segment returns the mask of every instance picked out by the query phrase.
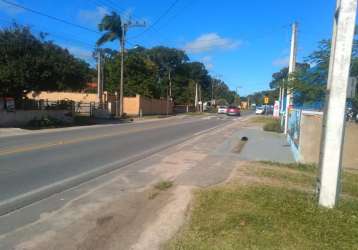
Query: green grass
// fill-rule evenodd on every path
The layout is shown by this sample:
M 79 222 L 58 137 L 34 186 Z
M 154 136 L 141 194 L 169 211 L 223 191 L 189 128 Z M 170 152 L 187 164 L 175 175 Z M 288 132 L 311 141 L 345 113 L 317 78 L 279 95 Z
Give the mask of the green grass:
M 256 116 L 250 119 L 251 124 L 252 123 L 259 123 L 263 124 L 263 129 L 266 131 L 281 133 L 282 133 L 281 124 L 280 125 L 280 120 L 275 119 L 271 116 Z
M 261 116 L 256 116 L 251 118 L 249 121 L 253 123 L 263 123 L 267 124 L 266 123 L 274 121 L 273 117 L 271 116 L 263 116 L 259 115 Z
M 342 192 L 352 196 L 358 197 L 358 173 L 356 172 L 350 172 L 344 171 L 342 177 Z
M 312 166 L 299 167 L 290 165 L 275 165 L 275 170 L 273 163 L 267 164 L 259 163 L 260 165 L 253 168 L 247 167 L 248 175 L 255 178 L 270 177 L 281 182 L 281 186 L 264 182 L 255 182 L 243 185 L 239 179 L 225 185 L 200 191 L 196 193 L 190 220 L 180 233 L 167 245 L 167 249 L 190 249 L 194 250 L 207 249 L 223 250 L 230 249 L 303 249 L 329 249 L 358 249 L 358 197 L 356 191 L 352 193 L 354 197 L 343 197 L 336 209 L 327 209 L 318 207 L 316 199 L 311 191 L 305 191 L 299 188 L 295 189 L 291 184 L 297 185 L 303 188 L 313 190 L 312 185 L 315 176 L 312 171 Z M 350 173 L 344 173 L 345 188 L 350 192 L 355 189 L 358 176 Z M 246 177 L 240 175 L 240 179 Z
M 66 127 L 70 125 L 70 124 L 63 121 L 50 116 L 45 116 L 38 119 L 36 118 L 29 121 L 23 128 L 28 129 L 34 130 L 48 128 L 55 128 Z
M 290 183 L 300 185 L 302 184 L 310 188 L 315 187 L 316 183 L 316 178 L 314 175 L 306 174 L 303 172 L 289 173 L 286 171 L 279 171 L 271 169 L 263 169 L 259 171 L 257 171 L 257 175 L 260 177 L 265 177 L 279 180 L 286 183 Z
M 283 163 L 271 161 L 260 161 L 260 163 L 271 166 L 279 168 L 288 168 L 299 171 L 315 173 L 317 172 L 317 167 L 315 164 L 311 164 L 293 163 Z
M 168 189 L 173 186 L 173 181 L 161 181 L 154 185 L 154 188 L 160 190 L 160 191 L 164 191 L 164 190 Z
M 266 123 L 263 127 L 263 128 L 265 131 L 281 133 L 283 132 L 281 126 L 280 121 L 278 120 L 273 120 L 271 121 Z

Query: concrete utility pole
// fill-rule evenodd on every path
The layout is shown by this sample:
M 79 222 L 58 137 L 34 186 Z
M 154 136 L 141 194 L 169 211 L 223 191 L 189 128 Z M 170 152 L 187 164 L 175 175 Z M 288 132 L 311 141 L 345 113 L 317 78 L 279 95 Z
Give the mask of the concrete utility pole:
M 212 77 L 211 82 L 211 105 L 214 99 L 214 80 Z
M 168 117 L 169 111 L 169 102 L 171 101 L 172 97 L 172 87 L 171 76 L 171 72 L 170 68 L 168 74 L 169 86 L 169 90 L 167 90 L 167 108 L 166 113 Z
M 172 83 L 171 74 L 171 70 L 169 69 L 168 77 L 169 79 L 169 96 L 171 99 L 172 95 Z
M 102 108 L 103 106 L 103 72 L 102 59 L 102 55 L 101 51 L 99 51 L 97 57 L 97 62 L 98 60 L 97 67 L 98 74 L 97 85 L 97 95 L 99 103 L 99 107 Z
M 295 21 L 292 25 L 292 29 L 291 46 L 290 56 L 289 67 L 289 71 L 288 80 L 290 81 L 292 78 L 291 74 L 295 71 L 296 63 L 297 43 L 297 25 Z M 286 98 L 285 117 L 284 129 L 284 133 L 287 134 L 288 130 L 288 115 L 290 107 L 292 103 L 293 93 L 292 94 L 292 89 L 287 86 L 286 88 L 287 94 Z
M 333 32 L 328 79 L 327 86 L 327 96 L 323 122 L 321 142 L 320 165 L 319 200 L 319 205 L 329 208 L 333 208 L 336 204 L 339 195 L 340 177 L 345 125 L 345 112 L 347 91 L 354 34 L 357 4 L 357 0 L 337 0 Z
M 195 105 L 194 103 L 195 107 L 196 112 L 197 111 L 198 105 L 198 84 L 196 81 L 195 86 Z
M 120 40 L 121 52 L 121 65 L 120 84 L 120 97 L 119 95 L 120 100 L 119 117 L 122 117 L 123 115 L 123 99 L 124 71 L 124 55 L 125 49 L 126 35 L 129 28 L 136 27 L 144 27 L 146 26 L 145 22 L 137 22 L 139 21 L 133 22 L 130 18 L 126 21 L 123 21 L 122 24 L 122 39 Z M 116 115 L 117 115 L 118 118 L 118 112 Z

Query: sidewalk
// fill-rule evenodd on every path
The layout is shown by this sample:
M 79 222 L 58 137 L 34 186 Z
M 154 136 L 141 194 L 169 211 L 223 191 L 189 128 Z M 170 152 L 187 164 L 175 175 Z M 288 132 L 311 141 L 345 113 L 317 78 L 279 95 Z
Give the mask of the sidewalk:
M 295 162 L 294 158 L 290 149 L 290 145 L 288 144 L 285 135 L 281 134 L 270 132 L 263 131 L 261 127 L 252 127 L 248 128 L 244 128 L 234 135 L 238 139 L 244 136 L 248 137 L 248 140 L 240 154 L 240 160 L 257 161 L 270 161 L 284 163 L 291 163 Z

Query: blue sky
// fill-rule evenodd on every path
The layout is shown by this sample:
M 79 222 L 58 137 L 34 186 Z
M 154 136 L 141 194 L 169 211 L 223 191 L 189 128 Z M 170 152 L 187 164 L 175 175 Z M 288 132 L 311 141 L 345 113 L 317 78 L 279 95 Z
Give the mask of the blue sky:
M 299 22 L 298 43 L 298 59 L 302 60 L 316 48 L 318 41 L 324 38 L 330 38 L 332 29 L 335 0 L 252 0 L 248 1 L 234 0 L 179 0 L 169 13 L 160 20 L 153 28 L 142 34 L 143 28 L 131 29 L 128 34 L 129 42 L 128 47 L 138 44 L 147 47 L 162 45 L 185 49 L 192 60 L 199 60 L 206 64 L 212 75 L 219 75 L 234 91 L 238 85 L 242 96 L 256 91 L 267 89 L 272 74 L 287 65 L 289 52 L 290 38 L 290 24 L 294 21 Z M 134 19 L 145 20 L 149 26 L 154 23 L 168 8 L 174 0 L 71 0 L 56 1 L 52 0 L 8 0 L 91 29 L 96 30 L 96 25 L 104 14 L 115 9 L 125 15 L 131 14 Z M 90 60 L 92 48 L 99 35 L 95 33 L 67 25 L 6 4 L 0 0 L 0 26 L 7 26 L 11 20 L 30 25 L 35 33 L 41 31 L 49 33 L 48 38 L 67 48 L 78 57 Z M 107 45 L 118 49 L 117 43 Z

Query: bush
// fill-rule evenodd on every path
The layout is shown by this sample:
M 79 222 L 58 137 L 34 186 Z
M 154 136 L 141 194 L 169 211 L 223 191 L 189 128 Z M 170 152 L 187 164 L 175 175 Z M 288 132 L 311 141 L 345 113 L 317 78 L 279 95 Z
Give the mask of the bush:
M 266 131 L 281 133 L 283 132 L 281 128 L 280 121 L 278 120 L 273 120 L 269 122 L 268 122 L 264 125 L 263 129 Z
M 35 118 L 31 120 L 26 124 L 25 128 L 29 129 L 33 129 L 52 128 L 63 127 L 69 124 L 63 121 L 50 116 L 45 116 L 47 117 L 42 117 L 39 119 Z

